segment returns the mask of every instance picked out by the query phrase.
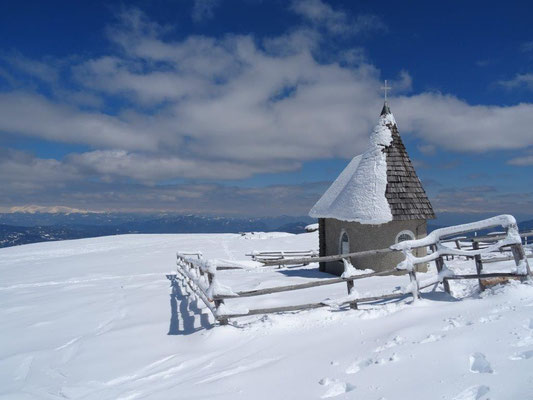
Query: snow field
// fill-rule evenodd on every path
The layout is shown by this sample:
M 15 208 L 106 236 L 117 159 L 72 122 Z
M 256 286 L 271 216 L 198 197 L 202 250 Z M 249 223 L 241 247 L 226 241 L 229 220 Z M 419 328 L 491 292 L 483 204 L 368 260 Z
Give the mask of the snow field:
M 205 257 L 245 261 L 244 254 L 256 250 L 304 250 L 318 247 L 317 233 L 248 240 L 233 234 L 201 235 L 130 235 L 28 245 L 0 250 L 0 399 L 315 399 L 525 399 L 533 397 L 533 286 L 516 282 L 477 293 L 476 281 L 451 282 L 454 298 L 440 291 L 426 293 L 416 305 L 406 301 L 361 306 L 360 311 L 326 309 L 235 319 L 232 326 L 211 328 L 212 315 L 179 286 L 173 294 L 164 275 L 175 268 L 175 252 L 201 250 Z M 237 290 L 324 279 L 313 264 L 301 269 L 264 269 L 248 271 L 220 271 L 220 282 Z M 299 303 L 346 296 L 346 285 L 342 284 L 246 299 L 245 307 L 273 306 L 288 302 Z M 387 292 L 410 281 L 406 275 L 355 281 L 358 294 Z M 446 263 L 457 272 L 473 271 L 473 263 L 455 259 Z M 489 270 L 508 270 L 515 265 L 512 261 L 487 264 Z M 428 274 L 419 274 L 421 279 L 436 272 L 433 265 Z

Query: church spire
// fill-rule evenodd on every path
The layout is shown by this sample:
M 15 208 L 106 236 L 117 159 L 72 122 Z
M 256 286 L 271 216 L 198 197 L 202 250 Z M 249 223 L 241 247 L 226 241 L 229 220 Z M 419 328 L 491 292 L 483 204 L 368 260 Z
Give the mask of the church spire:
M 391 88 L 391 87 L 387 85 L 387 80 L 385 80 L 384 83 L 385 83 L 384 86 L 381 87 L 382 90 L 384 90 L 384 104 L 380 115 L 383 116 L 391 113 L 388 103 L 387 98 L 388 90 L 392 89 Z
M 385 101 L 381 112 L 380 116 L 384 116 L 390 114 L 391 114 L 391 112 L 387 101 Z

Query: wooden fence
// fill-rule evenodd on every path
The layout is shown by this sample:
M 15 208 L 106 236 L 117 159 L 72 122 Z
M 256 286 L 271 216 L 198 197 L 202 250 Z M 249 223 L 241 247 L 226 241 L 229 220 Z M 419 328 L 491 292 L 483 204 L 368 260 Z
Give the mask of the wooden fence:
M 281 260 L 290 260 L 302 258 L 306 258 L 318 256 L 318 250 L 297 250 L 295 251 L 260 251 L 262 252 L 255 251 L 246 255 L 247 257 L 251 257 L 253 261 L 257 261 L 262 263 L 269 262 L 273 262 Z M 277 265 L 281 267 L 281 263 Z M 305 263 L 301 265 L 308 265 Z
M 491 278 L 517 278 L 523 280 L 530 277 L 531 273 L 514 217 L 505 215 L 473 223 L 435 230 L 423 239 L 405 241 L 394 245 L 389 248 L 320 257 L 315 256 L 262 261 L 266 265 L 283 265 L 306 264 L 314 262 L 344 260 L 345 270 L 342 276 L 323 280 L 269 288 L 235 292 L 218 281 L 217 270 L 239 267 L 229 266 L 216 261 L 203 259 L 200 253 L 177 253 L 177 274 L 166 275 L 171 280 L 181 278 L 196 296 L 202 300 L 213 314 L 216 320 L 222 325 L 228 324 L 229 318 L 233 318 L 254 315 L 319 308 L 329 306 L 333 303 L 337 306 L 346 306 L 356 309 L 359 303 L 375 302 L 412 296 L 415 302 L 420 296 L 420 290 L 443 282 L 445 291 L 450 293 L 449 280 L 464 279 L 477 279 L 483 289 L 482 279 Z M 343 283 L 347 285 L 348 296 L 337 300 L 250 310 L 235 312 L 225 305 L 224 300 L 266 295 L 335 284 Z M 355 281 L 371 277 L 393 275 L 403 270 L 407 272 L 410 280 L 409 284 L 401 290 L 377 296 L 357 298 L 352 295 L 352 289 Z M 506 233 L 500 237 L 491 237 L 495 240 L 483 249 L 477 247 L 470 250 L 450 248 L 442 244 L 448 237 L 502 225 L 506 229 Z M 405 260 L 390 270 L 361 274 L 350 264 L 350 259 L 395 251 L 404 252 Z M 517 271 L 502 273 L 484 273 L 481 255 L 503 248 L 510 248 L 515 262 Z M 446 255 L 464 256 L 475 259 L 476 274 L 457 274 L 447 268 L 444 259 Z M 416 275 L 415 265 L 435 260 L 438 275 L 420 283 Z M 413 255 L 413 250 L 422 247 L 429 247 L 434 251 L 426 256 L 418 258 Z

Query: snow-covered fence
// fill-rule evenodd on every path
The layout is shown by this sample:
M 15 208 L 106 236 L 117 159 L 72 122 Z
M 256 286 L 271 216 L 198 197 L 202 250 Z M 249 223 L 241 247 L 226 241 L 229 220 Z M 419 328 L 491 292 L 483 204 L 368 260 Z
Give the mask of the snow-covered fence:
M 303 289 L 316 286 L 346 282 L 350 294 L 353 287 L 353 280 L 376 276 L 382 276 L 397 273 L 398 269 L 408 272 L 411 283 L 400 293 L 391 293 L 387 298 L 402 297 L 410 290 L 415 300 L 419 297 L 419 290 L 442 282 L 446 291 L 450 292 L 448 280 L 459 279 L 478 279 L 481 285 L 482 279 L 507 277 L 525 279 L 532 275 L 522 246 L 521 237 L 514 217 L 510 215 L 502 215 L 473 223 L 438 229 L 422 239 L 401 242 L 384 249 L 379 249 L 336 255 L 318 257 L 298 258 L 293 258 L 285 260 L 266 260 L 262 262 L 266 265 L 284 265 L 305 264 L 313 262 L 327 262 L 339 260 L 344 260 L 345 272 L 340 278 L 335 278 L 322 281 L 239 293 L 239 297 L 244 297 L 293 290 Z M 402 250 L 406 259 L 393 269 L 380 272 L 353 276 L 347 272 L 346 267 L 349 259 Z M 482 248 L 476 244 L 472 250 L 460 249 L 455 249 L 442 245 L 453 237 L 453 241 L 461 239 L 463 234 L 480 230 L 493 228 L 501 225 L 505 230 L 505 234 L 490 236 L 491 242 Z M 502 249 L 510 248 L 517 267 L 516 271 L 503 273 L 483 273 L 483 267 L 481 255 Z M 449 255 L 461 255 L 475 260 L 476 274 L 457 275 L 447 268 L 443 257 Z M 418 281 L 414 266 L 418 264 L 424 264 L 430 261 L 435 261 L 439 273 L 435 278 L 422 282 Z M 412 250 L 428 246 L 433 251 L 426 256 L 418 258 L 413 255 Z M 352 306 L 359 302 L 380 300 L 384 297 L 376 298 L 345 300 Z M 302 309 L 319 307 L 322 302 L 309 305 L 301 305 Z M 275 309 L 271 312 L 282 311 L 282 307 Z
M 225 309 L 225 318 L 232 318 L 273 313 L 311 309 L 326 307 L 339 307 L 348 305 L 350 308 L 357 309 L 359 303 L 364 303 L 397 299 L 413 296 L 415 301 L 419 298 L 418 290 L 431 286 L 433 283 L 425 285 L 419 285 L 415 275 L 414 283 L 412 279 L 410 283 L 404 287 L 391 293 L 368 297 L 360 297 L 354 289 L 354 281 L 371 277 L 395 275 L 399 272 L 395 269 L 378 272 L 368 272 L 355 269 L 347 258 L 343 260 L 345 268 L 341 277 L 284 286 L 280 286 L 262 289 L 258 289 L 238 292 L 232 295 L 219 295 L 214 297 L 215 300 L 235 299 L 249 297 L 259 296 L 329 285 L 343 283 L 347 285 L 347 296 L 332 300 L 328 300 L 312 303 L 257 309 L 241 309 L 233 311 L 230 307 Z
M 402 251 L 406 258 L 396 268 L 410 272 L 414 270 L 414 265 L 431 261 L 435 261 L 438 272 L 437 280 L 443 282 L 445 290 L 449 292 L 449 280 L 458 279 L 478 279 L 481 288 L 483 278 L 517 277 L 523 279 L 530 277 L 531 273 L 523 247 L 521 237 L 514 217 L 510 215 L 502 215 L 472 223 L 443 228 L 435 230 L 422 239 L 404 241 L 391 246 L 391 250 Z M 481 249 L 479 243 L 486 240 L 486 237 L 473 241 L 473 250 L 455 249 L 442 245 L 446 238 L 480 230 L 493 228 L 499 226 L 505 229 L 505 234 L 490 236 L 491 241 Z M 511 249 L 516 265 L 516 270 L 508 273 L 483 273 L 483 262 L 480 255 L 500 250 L 507 247 Z M 448 255 L 474 257 L 477 274 L 457 275 L 447 268 L 443 256 Z M 417 248 L 430 246 L 433 252 L 423 257 L 415 257 L 412 251 Z
M 302 258 L 314 257 L 318 256 L 318 250 L 296 250 L 294 251 L 255 251 L 251 253 L 246 254 L 247 257 L 251 257 L 253 261 L 257 261 L 262 263 L 269 262 L 269 263 L 281 260 L 292 260 Z M 307 265 L 307 263 L 303 263 L 303 265 Z
M 217 262 L 213 260 L 204 260 L 200 253 L 194 259 L 178 253 L 178 274 L 183 278 L 193 294 L 201 298 L 220 324 L 227 324 L 229 318 L 317 308 L 328 306 L 339 307 L 345 305 L 355 308 L 361 303 L 381 301 L 412 296 L 415 302 L 420 296 L 420 290 L 442 282 L 446 291 L 449 292 L 449 280 L 458 279 L 478 279 L 481 285 L 482 279 L 489 278 L 514 277 L 523 280 L 530 277 L 531 273 L 514 216 L 502 215 L 478 222 L 439 229 L 432 232 L 423 239 L 404 241 L 386 248 L 338 255 L 263 260 L 264 265 L 283 265 L 306 264 L 313 262 L 343 260 L 344 272 L 340 277 L 284 286 L 235 292 L 220 283 L 217 276 Z M 348 294 L 343 298 L 312 303 L 259 309 L 233 310 L 225 306 L 224 300 L 243 298 L 304 289 L 340 283 L 346 283 Z M 407 271 L 410 281 L 408 285 L 391 293 L 370 297 L 359 297 L 354 288 L 354 281 L 371 277 L 393 275 L 400 271 Z M 399 251 L 404 253 L 405 259 L 393 269 L 377 272 L 359 271 L 351 264 L 350 259 L 364 256 Z M 492 241 L 484 248 L 474 248 L 470 250 L 448 247 L 443 244 L 452 237 L 475 231 L 492 228 L 501 225 L 505 230 L 505 234 L 491 236 Z M 516 265 L 516 271 L 502 273 L 483 273 L 482 254 L 509 247 L 513 255 Z M 447 255 L 464 256 L 475 259 L 476 273 L 458 275 L 446 267 L 443 257 Z M 430 261 L 435 261 L 438 272 L 436 277 L 420 282 L 416 274 L 415 265 L 424 264 Z M 429 246 L 433 251 L 424 257 L 413 256 L 413 249 Z
M 200 252 L 195 253 L 177 253 L 177 273 L 196 297 L 202 300 L 218 322 L 222 325 L 228 324 L 228 320 L 225 316 L 224 304 L 224 300 L 216 296 L 235 296 L 231 289 L 221 284 L 218 279 L 217 274 L 218 265 L 216 260 L 205 260 Z M 171 274 L 166 276 L 171 281 L 176 279 L 177 275 Z M 231 266 L 226 268 L 232 268 Z
M 492 232 L 488 234 L 483 236 L 465 237 L 455 246 L 459 249 L 471 249 L 476 250 L 485 248 L 501 239 L 505 238 L 505 232 Z M 527 245 L 533 235 L 533 231 L 529 231 L 519 232 L 520 237 L 525 245 Z M 513 259 L 513 255 L 509 257 L 491 258 L 483 259 L 483 262 L 487 262 L 487 263 L 500 261 L 511 260 Z M 499 251 L 503 253 L 502 249 Z M 532 257 L 531 255 L 527 257 Z

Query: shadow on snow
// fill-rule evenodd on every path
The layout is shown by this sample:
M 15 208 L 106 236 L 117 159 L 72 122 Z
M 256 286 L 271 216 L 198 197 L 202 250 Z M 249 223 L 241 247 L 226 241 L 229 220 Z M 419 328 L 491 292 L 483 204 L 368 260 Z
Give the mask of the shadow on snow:
M 291 277 L 317 278 L 333 278 L 337 276 L 324 272 L 320 272 L 317 268 L 292 268 L 290 269 L 285 269 L 276 271 L 286 276 Z
M 179 284 L 177 280 L 174 280 L 171 285 L 172 291 L 170 295 L 170 302 L 171 314 L 168 335 L 188 335 L 204 329 L 209 329 L 213 326 L 209 319 L 208 314 L 202 312 L 202 309 L 199 308 L 196 301 L 192 301 L 188 295 Z M 199 320 L 199 324 L 194 323 Z

